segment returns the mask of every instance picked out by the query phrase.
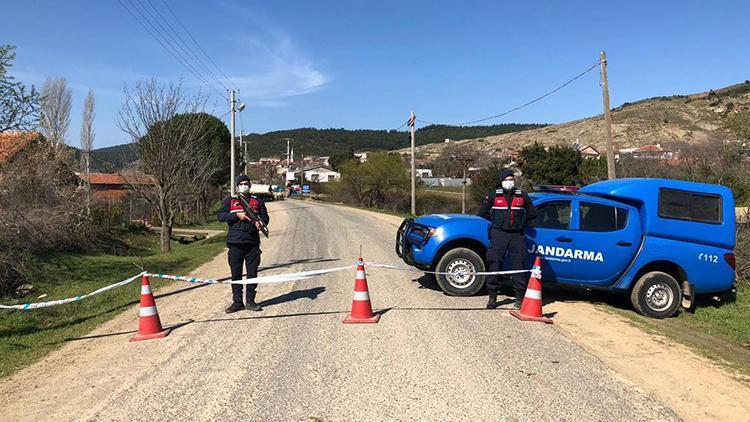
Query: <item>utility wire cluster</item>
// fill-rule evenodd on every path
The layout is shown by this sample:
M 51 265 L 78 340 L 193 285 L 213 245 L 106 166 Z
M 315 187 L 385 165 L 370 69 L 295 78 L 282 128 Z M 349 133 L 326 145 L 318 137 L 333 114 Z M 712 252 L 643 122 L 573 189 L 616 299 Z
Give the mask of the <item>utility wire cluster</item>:
M 155 6 L 151 0 L 117 0 L 120 4 L 152 38 L 153 38 L 173 57 L 200 82 L 214 90 L 221 97 L 227 99 L 227 95 L 218 88 L 229 90 L 218 75 L 222 76 L 225 81 L 228 77 L 200 45 L 169 5 L 166 0 L 161 0 L 176 24 L 172 24 L 166 15 Z M 187 36 L 192 42 L 192 46 L 182 37 L 181 32 Z M 195 47 L 201 52 L 202 56 L 197 53 Z
M 600 60 L 598 60 L 581 73 L 580 73 L 553 89 L 523 104 L 498 114 L 470 121 L 453 124 L 449 126 L 464 126 L 478 123 L 498 118 L 519 110 L 531 105 L 555 93 L 593 70 L 601 64 Z M 427 125 L 439 125 L 436 123 L 421 119 L 416 119 L 416 121 Z M 398 131 L 409 123 L 408 119 L 405 123 L 395 130 Z

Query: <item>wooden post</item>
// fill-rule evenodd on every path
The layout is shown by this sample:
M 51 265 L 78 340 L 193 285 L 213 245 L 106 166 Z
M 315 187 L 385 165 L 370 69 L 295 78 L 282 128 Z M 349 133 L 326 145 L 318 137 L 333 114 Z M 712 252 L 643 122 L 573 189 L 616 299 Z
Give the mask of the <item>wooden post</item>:
M 462 164 L 463 175 L 462 184 L 462 214 L 466 214 L 466 163 L 465 160 Z
M 608 179 L 616 179 L 615 166 L 615 161 L 613 147 L 612 121 L 610 109 L 610 105 L 607 75 L 607 61 L 605 52 L 601 50 L 600 57 L 602 84 L 603 103 L 605 123 L 605 130 L 607 145 L 607 161 Z

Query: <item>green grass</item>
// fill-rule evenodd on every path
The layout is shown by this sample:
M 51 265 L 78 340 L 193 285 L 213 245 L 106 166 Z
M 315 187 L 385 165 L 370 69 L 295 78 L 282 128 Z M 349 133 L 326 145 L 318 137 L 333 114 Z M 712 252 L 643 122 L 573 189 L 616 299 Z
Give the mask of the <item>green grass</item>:
M 176 226 L 173 228 L 180 229 L 185 229 L 192 230 L 190 229 L 203 230 L 227 230 L 227 223 L 223 223 L 216 220 L 212 221 L 206 222 L 201 224 L 197 224 L 183 225 Z
M 438 186 L 426 187 L 426 186 L 422 188 L 428 191 L 438 191 L 445 192 L 462 193 L 463 186 L 446 187 L 442 187 Z M 468 193 L 468 186 L 467 188 L 467 195 Z
M 58 254 L 46 257 L 37 267 L 35 279 L 31 281 L 33 292 L 26 297 L 15 299 L 4 298 L 1 303 L 8 304 L 61 299 L 90 292 L 106 285 L 131 277 L 142 271 L 133 264 L 143 265 L 147 271 L 180 274 L 185 274 L 213 258 L 225 248 L 223 235 L 186 245 L 172 242 L 172 252 L 165 254 L 158 253 L 158 235 L 152 234 L 128 235 L 125 240 L 131 247 L 125 255 L 107 255 Z M 0 377 L 4 377 L 37 360 L 66 342 L 83 336 L 98 326 L 139 301 L 140 283 L 136 281 L 128 285 L 76 303 L 30 311 L 0 310 Z M 157 287 L 170 282 L 152 280 L 152 284 Z M 44 299 L 36 299 L 40 294 L 48 294 Z

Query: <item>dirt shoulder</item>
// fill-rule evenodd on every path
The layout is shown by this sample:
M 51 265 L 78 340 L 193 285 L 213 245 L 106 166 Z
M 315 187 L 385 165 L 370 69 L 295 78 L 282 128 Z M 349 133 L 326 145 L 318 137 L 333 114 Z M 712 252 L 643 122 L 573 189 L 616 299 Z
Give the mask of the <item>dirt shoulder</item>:
M 555 326 L 564 335 L 582 346 L 619 374 L 669 406 L 686 421 L 724 420 L 750 420 L 750 378 L 715 363 L 689 348 L 663 335 L 645 331 L 626 318 L 607 310 L 608 306 L 576 301 L 556 301 L 544 307 L 545 312 L 555 312 Z M 358 212 L 365 213 L 398 226 L 403 218 L 357 208 Z

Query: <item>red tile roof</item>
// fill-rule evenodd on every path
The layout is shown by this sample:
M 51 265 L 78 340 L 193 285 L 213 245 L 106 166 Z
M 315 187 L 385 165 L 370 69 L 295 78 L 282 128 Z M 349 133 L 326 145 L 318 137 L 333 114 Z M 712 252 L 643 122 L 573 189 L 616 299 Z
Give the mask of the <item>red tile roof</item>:
M 668 150 L 663 148 L 659 145 L 648 145 L 640 147 L 634 149 L 633 152 L 671 152 Z
M 0 133 L 0 165 L 14 157 L 19 152 L 28 146 L 32 142 L 40 138 L 42 136 L 37 132 L 24 132 L 11 131 Z

